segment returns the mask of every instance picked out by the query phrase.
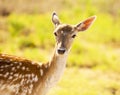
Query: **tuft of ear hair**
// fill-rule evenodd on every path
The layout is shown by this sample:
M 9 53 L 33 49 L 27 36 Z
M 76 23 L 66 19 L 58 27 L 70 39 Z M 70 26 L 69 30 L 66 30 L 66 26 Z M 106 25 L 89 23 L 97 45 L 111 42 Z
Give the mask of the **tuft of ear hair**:
M 75 26 L 75 29 L 78 31 L 84 31 L 88 29 L 92 24 L 95 20 L 96 18 L 96 16 L 91 16 L 93 17 L 90 17 L 80 23 Z

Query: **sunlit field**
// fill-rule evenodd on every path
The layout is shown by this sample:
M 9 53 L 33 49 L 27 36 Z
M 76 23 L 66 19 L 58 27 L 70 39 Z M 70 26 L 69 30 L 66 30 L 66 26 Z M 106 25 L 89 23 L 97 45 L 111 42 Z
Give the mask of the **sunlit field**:
M 77 36 L 72 46 L 71 51 L 69 55 L 65 72 L 58 84 L 53 88 L 50 91 L 47 95 L 120 95 L 120 11 L 120 7 L 118 7 L 116 2 L 113 0 L 108 1 L 108 3 L 103 1 L 79 0 L 75 1 L 78 3 L 71 3 L 72 1 L 65 0 L 66 2 L 62 5 L 58 5 L 64 7 L 65 9 L 60 9 L 48 10 L 43 13 L 33 13 L 29 14 L 20 12 L 20 13 L 13 12 L 9 15 L 4 17 L 5 16 L 0 16 L 0 53 L 3 53 L 23 57 L 32 60 L 36 61 L 45 62 L 49 60 L 55 45 L 55 41 L 53 33 L 54 29 L 54 25 L 52 24 L 51 17 L 52 11 L 57 10 L 59 17 L 63 23 L 72 24 L 76 24 L 85 19 L 96 14 L 97 18 L 94 23 L 88 30 L 84 32 L 80 32 Z M 113 8 L 109 7 L 113 2 Z M 80 2 L 80 7 L 78 6 Z M 71 10 L 68 8 L 71 7 Z M 96 6 L 92 5 L 96 4 Z

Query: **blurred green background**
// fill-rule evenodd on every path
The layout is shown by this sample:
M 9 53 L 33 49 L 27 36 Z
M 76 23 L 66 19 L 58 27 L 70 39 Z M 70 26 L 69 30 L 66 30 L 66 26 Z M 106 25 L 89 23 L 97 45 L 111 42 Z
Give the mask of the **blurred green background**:
M 59 17 L 63 23 L 76 24 L 90 16 L 95 15 L 97 16 L 97 18 L 93 25 L 85 32 L 79 33 L 75 40 L 70 53 L 67 63 L 67 67 L 64 74 L 58 84 L 53 88 L 50 91 L 47 95 L 120 95 L 120 0 L 55 0 L 0 0 L 0 52 L 3 53 L 24 57 L 30 59 L 44 62 L 48 61 L 52 53 L 54 47 L 55 41 L 53 33 L 54 27 L 51 21 L 51 15 L 54 10 L 58 13 Z

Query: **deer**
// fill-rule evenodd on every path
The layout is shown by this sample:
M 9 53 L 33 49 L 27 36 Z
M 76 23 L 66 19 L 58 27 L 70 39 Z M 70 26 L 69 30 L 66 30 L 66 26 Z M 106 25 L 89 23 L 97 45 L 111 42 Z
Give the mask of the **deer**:
M 60 22 L 59 18 L 55 12 L 53 12 L 52 17 L 52 21 L 55 27 L 54 31 L 54 35 L 56 40 L 55 48 L 53 52 L 52 56 L 48 62 L 40 64 L 40 62 L 35 62 L 24 58 L 6 54 L 0 54 L 0 95 L 46 95 L 49 90 L 59 81 L 61 77 L 64 72 L 66 65 L 67 58 L 72 45 L 73 41 L 79 31 L 80 32 L 87 30 L 95 20 L 96 18 L 96 16 L 92 16 L 79 23 L 75 25 L 63 24 Z

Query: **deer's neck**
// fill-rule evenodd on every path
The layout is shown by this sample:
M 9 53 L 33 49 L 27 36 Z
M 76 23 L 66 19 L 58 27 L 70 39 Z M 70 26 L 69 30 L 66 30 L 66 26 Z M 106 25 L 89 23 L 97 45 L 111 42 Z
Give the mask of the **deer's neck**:
M 59 55 L 56 53 L 56 47 L 53 54 L 53 55 L 50 61 L 49 61 L 47 65 L 48 65 L 47 68 L 47 69 L 43 78 L 43 82 L 41 83 L 43 83 L 42 87 L 43 91 L 42 89 L 43 93 L 45 93 L 53 86 L 58 82 L 60 78 L 64 71 L 66 64 L 67 54 Z
M 43 76 L 43 80 L 42 84 L 40 88 L 42 89 L 38 91 L 42 92 L 41 93 L 41 95 L 43 95 L 52 87 L 58 82 L 60 78 L 64 71 L 66 64 L 67 54 L 59 55 L 56 53 L 56 49 L 55 48 L 53 55 L 51 59 L 46 65 L 47 65 L 47 69 L 45 71 L 45 75 Z
M 49 83 L 52 83 L 50 85 L 52 86 L 53 85 L 59 80 L 64 71 L 66 65 L 67 55 L 66 53 L 62 55 L 60 55 L 56 53 L 56 48 L 53 55 L 53 56 L 50 61 L 49 63 L 50 67 L 48 69 L 48 76 L 49 74 L 48 79 Z

